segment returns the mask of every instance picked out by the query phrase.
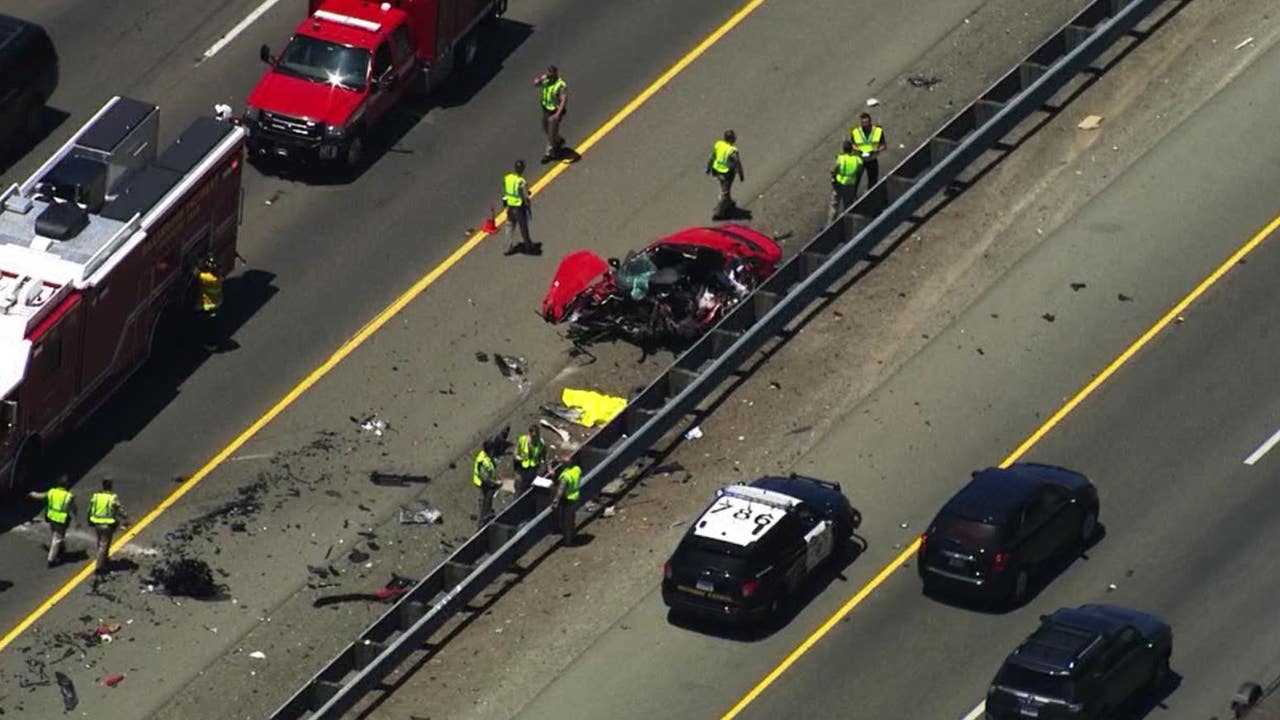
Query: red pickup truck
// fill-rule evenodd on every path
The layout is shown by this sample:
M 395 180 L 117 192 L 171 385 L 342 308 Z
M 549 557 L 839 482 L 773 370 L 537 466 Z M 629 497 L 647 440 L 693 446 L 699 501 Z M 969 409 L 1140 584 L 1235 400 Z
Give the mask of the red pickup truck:
M 484 27 L 505 12 L 507 0 L 395 0 L 383 3 L 358 0 L 309 0 L 309 16 L 299 25 L 283 51 L 276 55 L 264 44 L 259 54 L 269 67 L 248 98 L 243 120 L 249 133 L 248 144 L 251 159 L 321 160 L 358 168 L 366 159 L 366 133 L 408 94 L 431 92 L 457 68 L 475 61 Z

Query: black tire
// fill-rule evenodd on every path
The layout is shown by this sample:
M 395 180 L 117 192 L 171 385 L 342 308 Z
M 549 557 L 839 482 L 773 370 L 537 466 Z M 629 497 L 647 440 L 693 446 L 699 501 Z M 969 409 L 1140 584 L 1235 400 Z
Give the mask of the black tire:
M 1018 570 L 1010 587 L 1008 599 L 1009 606 L 1017 607 L 1024 603 L 1028 598 L 1030 590 L 1031 578 L 1032 574 L 1029 568 L 1024 566 Z
M 1082 519 L 1079 536 L 1079 546 L 1082 550 L 1088 547 L 1097 535 L 1098 529 L 1098 512 L 1097 508 L 1087 508 Z
M 1169 654 L 1165 654 L 1158 660 L 1154 670 L 1149 689 L 1153 694 L 1158 693 L 1168 686 L 1172 673 Z
M 454 50 L 455 55 L 454 66 L 456 70 L 465 70 L 473 66 L 479 57 L 481 48 L 482 25 L 474 29 L 458 43 Z
M 347 169 L 351 171 L 359 171 L 363 166 L 367 159 L 367 152 L 362 132 L 357 131 L 353 135 L 347 142 L 343 148 L 343 161 Z

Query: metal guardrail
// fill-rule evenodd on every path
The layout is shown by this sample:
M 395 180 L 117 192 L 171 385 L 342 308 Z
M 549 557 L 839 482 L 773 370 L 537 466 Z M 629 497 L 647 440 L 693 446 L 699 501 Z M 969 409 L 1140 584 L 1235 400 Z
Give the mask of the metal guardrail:
M 1131 32 L 1155 7 L 1170 0 L 1095 0 L 921 145 L 830 226 L 825 228 L 629 403 L 624 412 L 589 438 L 576 457 L 585 470 L 580 491 L 583 502 L 591 499 L 688 416 L 743 363 L 794 320 L 936 194 L 956 180 L 961 172 L 1096 60 L 1121 36 Z M 271 720 L 339 718 L 497 578 L 508 571 L 525 552 L 554 532 L 544 494 L 526 491 L 417 584 L 270 715 Z

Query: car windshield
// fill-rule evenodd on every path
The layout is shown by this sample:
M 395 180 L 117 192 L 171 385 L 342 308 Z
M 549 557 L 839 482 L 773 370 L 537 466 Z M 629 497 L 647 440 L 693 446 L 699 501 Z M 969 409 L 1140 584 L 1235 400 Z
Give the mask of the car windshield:
M 1052 675 L 1036 672 L 1018 665 L 1009 664 L 1004 666 L 1000 671 L 995 680 L 996 685 L 1041 696 L 1063 700 L 1068 702 L 1072 700 L 1072 683 L 1069 677 Z
M 365 89 L 371 53 L 367 50 L 345 46 L 303 35 L 296 35 L 285 49 L 277 64 L 278 70 L 315 82 L 322 82 L 355 90 Z

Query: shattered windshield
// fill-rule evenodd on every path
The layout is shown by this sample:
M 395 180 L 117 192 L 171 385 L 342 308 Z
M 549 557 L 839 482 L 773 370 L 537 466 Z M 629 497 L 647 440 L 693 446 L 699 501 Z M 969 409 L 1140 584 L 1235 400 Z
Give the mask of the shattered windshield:
M 365 89 L 371 53 L 367 50 L 345 46 L 303 35 L 295 35 L 276 64 L 278 70 L 316 82 L 322 82 L 358 91 Z
M 615 280 L 618 286 L 624 289 L 633 300 L 642 300 L 648 293 L 650 279 L 658 269 L 647 253 L 636 253 L 632 251 L 627 256 L 615 273 Z

